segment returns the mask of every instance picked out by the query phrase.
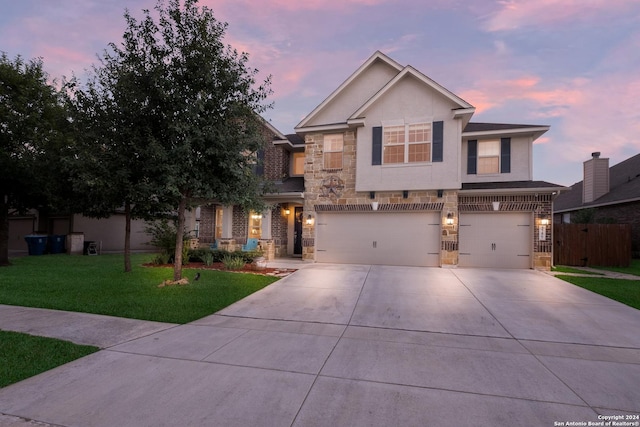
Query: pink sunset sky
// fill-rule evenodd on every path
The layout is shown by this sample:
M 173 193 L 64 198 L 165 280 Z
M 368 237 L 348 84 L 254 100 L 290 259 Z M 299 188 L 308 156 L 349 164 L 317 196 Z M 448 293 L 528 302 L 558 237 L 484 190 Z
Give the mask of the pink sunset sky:
M 378 49 L 400 63 L 414 67 L 476 107 L 475 122 L 488 122 L 551 125 L 551 129 L 534 144 L 534 178 L 568 186 L 582 179 L 582 163 L 596 150 L 613 165 L 640 152 L 640 0 L 226 0 L 200 0 L 200 5 L 210 7 L 218 20 L 229 24 L 224 41 L 249 55 L 251 66 L 260 70 L 260 79 L 272 75 L 272 109 L 263 115 L 283 133 L 292 133 L 294 127 Z M 134 16 L 141 16 L 141 9 L 153 9 L 157 0 L 0 0 L 0 49 L 13 59 L 17 54 L 25 58 L 42 57 L 45 69 L 53 79 L 74 74 L 81 79 L 111 41 L 119 45 L 125 26 L 123 11 L 128 8 Z

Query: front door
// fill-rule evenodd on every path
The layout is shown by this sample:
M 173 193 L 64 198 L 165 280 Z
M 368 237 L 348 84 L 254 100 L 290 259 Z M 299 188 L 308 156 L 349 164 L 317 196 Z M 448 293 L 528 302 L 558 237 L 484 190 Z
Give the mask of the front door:
M 302 246 L 303 216 L 303 207 L 299 206 L 294 208 L 294 246 L 293 255 L 302 255 Z

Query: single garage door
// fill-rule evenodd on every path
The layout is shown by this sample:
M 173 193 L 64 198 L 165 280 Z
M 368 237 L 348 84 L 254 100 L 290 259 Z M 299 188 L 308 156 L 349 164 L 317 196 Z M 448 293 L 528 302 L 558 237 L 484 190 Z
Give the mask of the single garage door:
M 515 268 L 531 268 L 532 238 L 531 213 L 461 213 L 459 227 L 459 266 L 466 267 Z
M 321 262 L 356 264 L 372 264 L 418 266 L 439 266 L 440 250 L 440 214 L 436 212 L 394 213 L 380 212 L 358 213 L 317 213 L 316 261 Z

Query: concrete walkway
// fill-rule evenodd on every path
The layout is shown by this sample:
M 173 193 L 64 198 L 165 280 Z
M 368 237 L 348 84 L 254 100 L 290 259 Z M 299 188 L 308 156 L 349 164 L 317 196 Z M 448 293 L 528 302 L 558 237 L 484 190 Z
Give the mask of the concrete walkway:
M 500 426 L 554 426 L 556 422 L 598 422 L 600 415 L 628 415 L 640 413 L 640 311 L 538 272 L 312 264 L 212 316 L 181 326 L 159 324 L 157 332 L 144 330 L 139 338 L 122 335 L 123 341 L 94 354 L 0 390 L 0 425 L 108 426 L 446 426 L 457 425 Z

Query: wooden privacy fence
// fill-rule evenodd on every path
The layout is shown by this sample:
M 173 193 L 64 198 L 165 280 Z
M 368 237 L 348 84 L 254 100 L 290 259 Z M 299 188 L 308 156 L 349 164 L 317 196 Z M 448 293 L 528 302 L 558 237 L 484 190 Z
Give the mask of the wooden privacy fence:
M 630 265 L 631 253 L 631 224 L 554 224 L 554 265 L 581 266 L 605 266 L 626 267 Z

